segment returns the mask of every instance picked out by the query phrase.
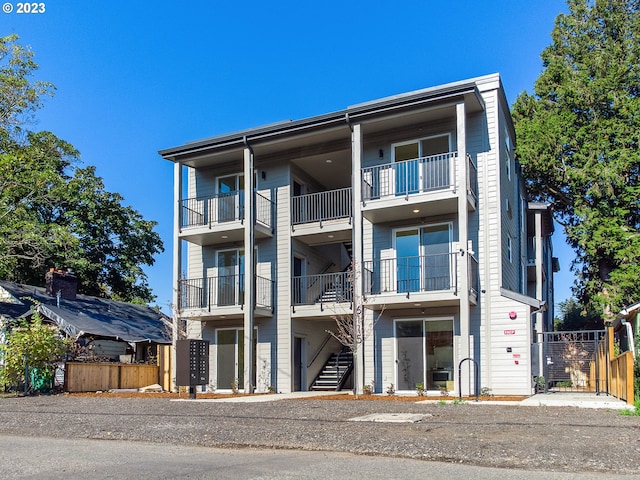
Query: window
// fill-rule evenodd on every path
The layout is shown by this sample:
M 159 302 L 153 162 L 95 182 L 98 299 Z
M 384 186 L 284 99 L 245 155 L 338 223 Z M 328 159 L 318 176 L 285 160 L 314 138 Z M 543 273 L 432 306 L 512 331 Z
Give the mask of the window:
M 511 264 L 513 261 L 512 242 L 512 240 L 510 234 L 507 238 L 507 254 L 508 260 Z
M 421 228 L 404 229 L 395 231 L 396 269 L 396 286 L 395 290 L 399 293 L 446 290 L 450 289 L 452 284 L 451 227 L 450 223 L 429 225 Z
M 448 156 L 439 155 L 450 152 L 450 134 L 444 134 L 392 145 L 393 160 L 395 164 L 395 191 L 398 196 L 447 187 L 450 185 L 450 162 Z

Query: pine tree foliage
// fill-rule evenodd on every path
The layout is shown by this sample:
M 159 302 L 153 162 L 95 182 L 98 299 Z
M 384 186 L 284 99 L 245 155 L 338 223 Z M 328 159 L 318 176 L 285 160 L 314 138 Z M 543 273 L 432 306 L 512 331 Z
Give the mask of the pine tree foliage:
M 575 293 L 582 304 L 610 318 L 625 305 L 640 300 L 640 104 L 640 2 L 624 0 L 568 0 L 569 13 L 558 15 L 552 34 L 552 44 L 542 52 L 543 70 L 536 82 L 533 94 L 523 93 L 517 98 L 512 110 L 517 136 L 517 155 L 534 199 L 552 203 L 556 220 L 564 226 L 568 241 L 577 254 L 572 269 L 577 275 Z

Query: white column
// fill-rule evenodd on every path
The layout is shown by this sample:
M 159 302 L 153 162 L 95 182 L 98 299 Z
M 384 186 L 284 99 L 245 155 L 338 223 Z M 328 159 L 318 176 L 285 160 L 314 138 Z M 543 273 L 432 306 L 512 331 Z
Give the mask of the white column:
M 255 264 L 254 254 L 255 216 L 254 175 L 253 154 L 250 148 L 244 148 L 244 182 L 245 186 L 244 197 L 244 240 L 245 262 L 244 285 L 244 393 L 253 393 L 254 354 L 253 349 L 254 336 Z
M 534 219 L 535 221 L 535 235 L 534 240 L 535 244 L 535 257 L 536 291 L 536 299 L 543 300 L 543 248 L 542 225 L 542 210 L 536 210 Z M 535 323 L 534 327 L 536 331 L 537 335 L 539 359 L 538 371 L 540 375 L 544 376 L 544 369 L 546 360 L 544 353 L 544 334 L 543 313 L 539 312 L 535 314 Z
M 173 390 L 176 389 L 175 381 L 176 363 L 176 358 L 175 349 L 178 336 L 178 327 L 180 315 L 179 309 L 179 284 L 182 266 L 182 242 L 179 235 L 180 231 L 180 218 L 182 194 L 182 184 L 183 180 L 182 171 L 183 167 L 177 160 L 174 164 L 174 190 L 173 194 L 174 200 L 173 252 L 172 305 L 172 344 L 171 367 L 172 377 L 171 381 Z
M 466 155 L 466 111 L 464 101 L 456 105 L 458 168 L 458 218 L 459 246 L 460 250 L 457 257 L 458 263 L 458 292 L 460 304 L 459 316 L 460 326 L 460 337 L 458 357 L 457 362 L 465 358 L 472 357 L 473 347 L 470 343 L 470 314 L 468 278 L 469 272 L 469 266 L 467 246 L 468 242 L 468 202 L 467 197 L 468 167 Z M 462 395 L 470 395 L 470 385 L 475 389 L 475 385 L 471 384 L 474 368 L 471 361 L 466 361 L 462 366 L 461 375 Z
M 363 243 L 362 206 L 362 187 L 361 176 L 362 154 L 362 132 L 360 123 L 352 126 L 352 195 L 353 229 L 352 233 L 353 261 L 353 273 L 354 321 L 360 322 L 364 321 L 363 288 Z M 354 353 L 354 384 L 357 394 L 363 393 L 364 378 L 363 374 L 364 366 L 364 344 L 356 346 Z

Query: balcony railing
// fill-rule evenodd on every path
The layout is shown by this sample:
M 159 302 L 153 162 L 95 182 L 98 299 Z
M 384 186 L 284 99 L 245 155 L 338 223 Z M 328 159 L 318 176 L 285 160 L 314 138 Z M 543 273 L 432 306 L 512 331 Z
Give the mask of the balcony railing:
M 256 221 L 272 229 L 274 223 L 273 220 L 275 205 L 276 203 L 259 193 L 255 193 L 255 207 Z
M 362 168 L 363 201 L 388 197 L 401 196 L 407 197 L 414 194 L 451 188 L 455 185 L 455 161 L 457 157 L 457 151 L 398 162 Z
M 343 218 L 351 218 L 352 214 L 352 190 L 350 187 L 341 189 L 314 193 L 293 197 L 291 200 L 291 221 L 293 225 L 315 222 L 320 222 Z
M 467 187 L 470 194 L 477 200 L 478 192 L 478 180 L 477 167 L 473 161 L 471 156 L 467 153 L 468 175 L 468 183 Z
M 199 309 L 206 309 L 210 310 L 214 307 L 229 306 L 243 306 L 245 301 L 244 280 L 244 274 L 235 274 L 193 279 L 179 280 L 179 296 L 180 310 Z M 256 275 L 256 299 L 255 303 L 256 307 L 273 308 L 274 281 Z
M 469 286 L 469 290 L 471 294 L 478 295 L 479 289 L 479 267 L 478 260 L 473 255 L 469 255 L 469 280 L 468 278 Z
M 347 302 L 351 302 L 353 297 L 353 286 L 348 272 L 338 272 L 304 276 L 292 277 L 292 305 L 308 305 Z
M 180 200 L 180 229 L 195 227 L 208 226 L 234 221 L 244 220 L 245 211 L 244 204 L 244 191 L 237 191 L 228 193 L 202 197 L 197 197 Z M 270 228 L 273 228 L 274 202 L 256 192 L 255 199 L 256 220 Z
M 364 286 L 366 294 L 399 293 L 449 291 L 457 292 L 457 259 L 458 253 L 447 253 L 430 255 L 395 258 L 369 261 L 364 261 Z

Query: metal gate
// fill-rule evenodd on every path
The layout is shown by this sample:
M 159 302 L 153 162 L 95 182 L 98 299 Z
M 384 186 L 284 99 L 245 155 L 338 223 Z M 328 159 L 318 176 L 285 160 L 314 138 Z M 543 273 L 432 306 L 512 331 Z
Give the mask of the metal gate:
M 607 344 L 607 334 L 606 330 L 586 331 L 548 332 L 541 334 L 543 343 L 543 366 L 546 388 L 552 391 L 590 392 L 601 393 L 608 393 L 607 374 L 602 372 L 607 372 L 609 355 L 607 353 L 604 367 L 598 363 L 603 361 L 598 354 L 598 348 L 601 343 Z

